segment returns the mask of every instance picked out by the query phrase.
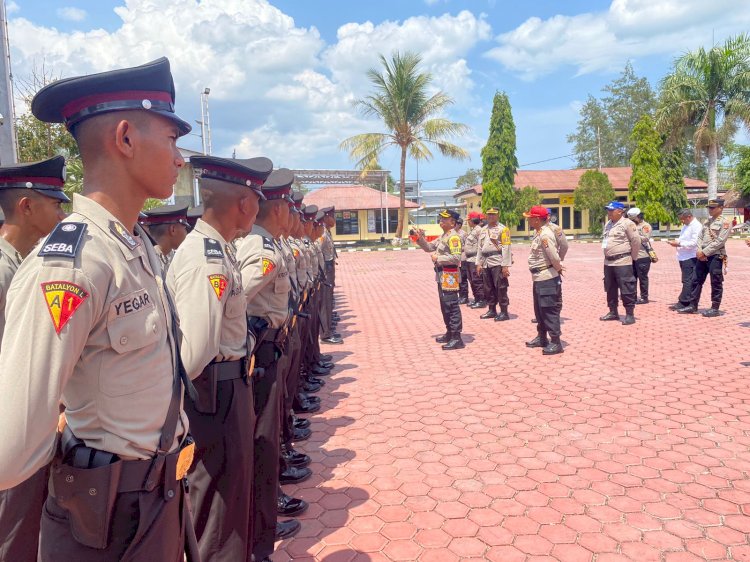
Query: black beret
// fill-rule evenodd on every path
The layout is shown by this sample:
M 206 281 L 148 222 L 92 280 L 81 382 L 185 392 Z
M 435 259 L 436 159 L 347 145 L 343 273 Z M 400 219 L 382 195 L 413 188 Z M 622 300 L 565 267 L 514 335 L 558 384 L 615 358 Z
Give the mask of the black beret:
M 181 136 L 189 133 L 192 127 L 174 114 L 175 89 L 168 59 L 164 57 L 144 65 L 83 76 L 66 78 L 50 83 L 39 91 L 32 100 L 31 108 L 33 115 L 43 122 L 56 123 L 65 123 L 69 130 L 87 118 L 105 113 L 128 110 L 146 110 L 163 116 L 176 123 Z
M 211 156 L 200 155 L 190 157 L 190 162 L 198 178 L 213 179 L 249 187 L 263 199 L 264 195 L 261 186 L 271 173 L 273 164 L 269 158 L 259 157 L 248 159 L 229 159 Z
M 40 162 L 17 164 L 0 167 L 0 189 L 31 189 L 46 196 L 66 202 L 70 201 L 63 189 L 66 177 L 65 157 L 61 156 L 57 156 Z

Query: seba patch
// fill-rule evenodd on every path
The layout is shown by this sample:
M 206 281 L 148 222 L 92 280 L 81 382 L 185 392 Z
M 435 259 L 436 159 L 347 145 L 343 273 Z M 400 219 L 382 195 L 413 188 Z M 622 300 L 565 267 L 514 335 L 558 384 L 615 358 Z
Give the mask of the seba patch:
M 228 281 L 225 275 L 219 274 L 213 274 L 208 276 L 209 281 L 218 299 L 221 300 L 222 297 L 228 284 Z
M 45 300 L 57 334 L 59 335 L 62 329 L 70 319 L 83 302 L 88 298 L 89 294 L 78 285 L 65 281 L 42 282 L 41 286 Z
M 87 227 L 86 223 L 62 222 L 57 225 L 47 238 L 38 254 L 40 256 L 50 256 L 75 257 L 79 248 L 82 239 Z
M 204 253 L 205 257 L 210 258 L 217 258 L 224 259 L 224 254 L 221 245 L 217 240 L 209 238 L 204 238 Z

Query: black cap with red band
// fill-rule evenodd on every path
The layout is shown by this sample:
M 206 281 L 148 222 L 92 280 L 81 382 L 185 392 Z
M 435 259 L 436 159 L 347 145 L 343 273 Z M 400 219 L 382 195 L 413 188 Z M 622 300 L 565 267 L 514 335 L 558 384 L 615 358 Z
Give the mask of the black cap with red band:
M 186 227 L 190 227 L 187 216 L 188 206 L 186 205 L 167 204 L 145 211 L 143 217 L 138 220 L 141 225 L 151 226 L 161 224 L 181 224 Z
M 64 123 L 70 131 L 78 124 L 88 118 L 110 112 L 137 110 L 149 111 L 167 118 L 176 124 L 181 136 L 190 132 L 192 128 L 188 123 L 176 116 L 174 112 L 175 90 L 169 62 L 167 58 L 162 58 L 140 66 L 77 77 L 65 78 L 47 85 L 38 92 L 32 101 L 31 109 L 34 116 L 41 121 L 52 123 Z
M 255 192 L 261 199 L 265 199 L 265 192 L 261 187 L 272 172 L 273 163 L 269 158 L 259 157 L 248 159 L 229 159 L 211 156 L 198 155 L 190 157 L 190 162 L 194 169 L 196 176 L 200 179 L 211 179 L 246 186 Z
M 295 178 L 292 171 L 283 167 L 272 172 L 268 177 L 262 187 L 263 192 L 267 200 L 283 200 L 290 204 L 294 203 L 291 197 L 292 188 Z
M 0 167 L 0 190 L 7 189 L 30 189 L 46 196 L 65 202 L 71 201 L 63 191 L 66 176 L 65 157 L 57 156 L 47 160 L 32 163 L 16 164 Z

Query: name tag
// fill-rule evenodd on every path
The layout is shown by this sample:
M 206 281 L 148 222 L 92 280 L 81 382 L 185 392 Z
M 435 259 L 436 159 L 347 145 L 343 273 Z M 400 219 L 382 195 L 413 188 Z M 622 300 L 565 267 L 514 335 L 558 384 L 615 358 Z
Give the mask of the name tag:
M 110 306 L 110 317 L 121 317 L 136 313 L 145 309 L 151 309 L 156 306 L 151 295 L 144 289 L 114 301 Z

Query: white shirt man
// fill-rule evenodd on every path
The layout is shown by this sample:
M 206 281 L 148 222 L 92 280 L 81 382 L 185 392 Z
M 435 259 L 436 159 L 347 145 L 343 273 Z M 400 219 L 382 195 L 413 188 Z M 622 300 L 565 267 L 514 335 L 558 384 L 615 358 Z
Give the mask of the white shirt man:
M 683 225 L 677 240 L 671 240 L 667 243 L 676 248 L 678 261 L 680 265 L 681 273 L 682 290 L 678 298 L 678 302 L 670 307 L 673 311 L 689 305 L 691 301 L 691 296 L 693 280 L 695 273 L 695 265 L 697 261 L 697 241 L 702 229 L 701 223 L 693 216 L 691 211 L 684 210 L 679 213 L 680 220 Z

